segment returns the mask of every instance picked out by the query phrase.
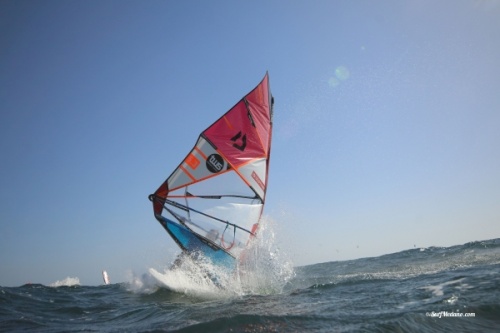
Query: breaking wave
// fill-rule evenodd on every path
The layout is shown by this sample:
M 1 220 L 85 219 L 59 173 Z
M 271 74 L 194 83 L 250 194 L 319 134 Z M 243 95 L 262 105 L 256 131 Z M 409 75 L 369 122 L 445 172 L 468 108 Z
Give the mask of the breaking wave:
M 61 280 L 59 280 L 48 285 L 51 287 L 71 286 L 80 285 L 80 281 L 78 277 L 66 277 L 65 279 Z

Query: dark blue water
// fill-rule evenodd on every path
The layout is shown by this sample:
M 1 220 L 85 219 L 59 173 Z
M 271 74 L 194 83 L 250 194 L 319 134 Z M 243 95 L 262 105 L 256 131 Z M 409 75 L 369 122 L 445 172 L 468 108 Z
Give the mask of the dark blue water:
M 40 285 L 26 285 L 19 287 L 0 287 L 0 331 L 73 332 L 79 331 L 96 332 L 500 332 L 500 238 L 445 248 L 414 249 L 380 257 L 338 262 L 331 262 L 295 268 L 293 274 L 287 273 L 280 286 L 276 280 L 270 281 L 268 287 L 260 281 L 258 287 L 224 292 L 196 291 L 192 284 L 184 285 L 185 291 L 171 291 L 158 281 L 146 277 L 134 282 L 104 286 L 70 286 L 52 287 Z M 266 278 L 273 279 L 272 273 Z

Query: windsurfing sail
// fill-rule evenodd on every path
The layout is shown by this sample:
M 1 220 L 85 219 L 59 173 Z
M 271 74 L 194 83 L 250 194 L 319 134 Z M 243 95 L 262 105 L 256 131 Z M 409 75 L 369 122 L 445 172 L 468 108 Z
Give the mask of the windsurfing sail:
M 105 285 L 109 285 L 110 283 L 109 275 L 108 274 L 106 270 L 103 270 L 102 273 L 103 278 Z
M 270 90 L 269 77 L 267 72 L 263 80 L 228 111 L 200 134 L 196 143 L 179 165 L 159 188 L 148 197 L 152 202 L 155 217 L 185 253 L 192 255 L 200 254 L 218 264 L 233 267 L 252 237 L 256 235 L 260 218 L 264 207 L 267 188 L 272 131 L 273 99 Z

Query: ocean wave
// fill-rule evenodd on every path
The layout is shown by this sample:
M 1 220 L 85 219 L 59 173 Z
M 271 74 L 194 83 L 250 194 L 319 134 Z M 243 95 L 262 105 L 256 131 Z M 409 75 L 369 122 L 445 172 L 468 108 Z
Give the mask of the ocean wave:
M 0 332 L 31 330 L 39 332 L 90 331 L 123 332 L 305 332 L 370 332 L 403 331 L 417 332 L 456 331 L 496 332 L 500 326 L 500 267 L 497 240 L 464 244 L 457 247 L 420 249 L 374 258 L 366 258 L 345 262 L 332 262 L 300 267 L 294 270 L 295 275 L 287 280 L 284 287 L 270 290 L 254 289 L 254 293 L 235 294 L 230 297 L 209 298 L 161 287 L 151 287 L 149 278 L 138 277 L 136 282 L 92 287 L 88 286 L 52 287 L 35 284 L 29 284 L 19 287 L 0 287 Z M 429 316 L 428 313 L 469 314 L 467 318 Z M 286 281 L 278 279 L 280 287 Z M 172 279 L 185 277 L 173 275 Z

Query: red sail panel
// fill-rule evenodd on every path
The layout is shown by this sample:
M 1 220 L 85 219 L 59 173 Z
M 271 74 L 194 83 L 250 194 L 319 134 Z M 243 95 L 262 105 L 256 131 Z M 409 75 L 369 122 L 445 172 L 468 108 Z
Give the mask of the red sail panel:
M 265 151 L 260 142 L 256 129 L 253 127 L 249 118 L 247 109 L 243 99 L 221 118 L 204 132 L 205 137 L 212 142 L 234 168 L 240 165 L 247 162 L 252 159 L 265 156 Z
M 269 85 L 268 75 L 266 75 L 263 81 L 251 92 L 246 97 L 246 98 L 254 120 L 256 129 L 266 156 L 268 156 L 271 137 L 271 110 L 272 106 Z
M 217 121 L 202 133 L 220 151 L 231 165 L 235 168 L 256 158 L 267 158 L 268 153 L 270 136 L 269 132 L 271 127 L 268 83 L 268 78 L 267 74 L 263 81 L 251 92 L 247 95 Z

